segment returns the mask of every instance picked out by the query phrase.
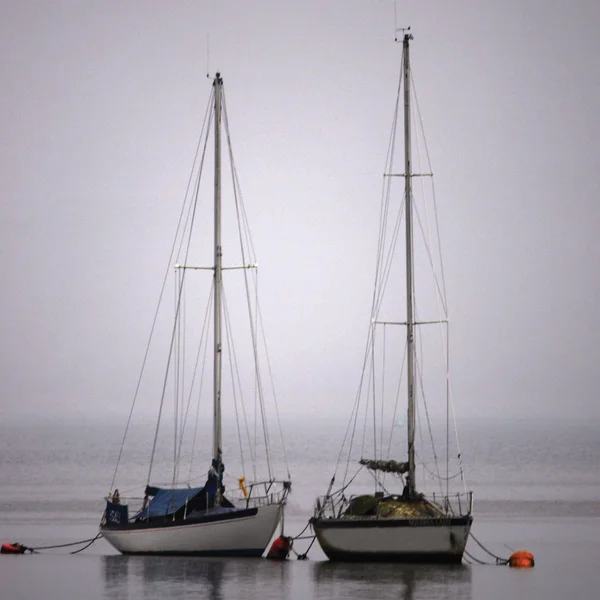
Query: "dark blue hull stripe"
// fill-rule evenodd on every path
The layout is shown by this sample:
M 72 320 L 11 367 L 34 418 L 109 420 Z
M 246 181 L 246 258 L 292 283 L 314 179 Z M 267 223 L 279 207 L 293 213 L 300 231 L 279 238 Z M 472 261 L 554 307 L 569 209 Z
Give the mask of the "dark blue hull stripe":
M 251 508 L 213 515 L 189 516 L 185 519 L 177 519 L 173 520 L 172 517 L 167 517 L 163 520 L 156 520 L 148 522 L 142 520 L 138 522 L 123 524 L 108 524 L 101 527 L 101 530 L 116 531 L 135 531 L 150 530 L 162 528 L 181 527 L 219 522 L 251 517 L 255 516 L 258 512 L 258 508 Z

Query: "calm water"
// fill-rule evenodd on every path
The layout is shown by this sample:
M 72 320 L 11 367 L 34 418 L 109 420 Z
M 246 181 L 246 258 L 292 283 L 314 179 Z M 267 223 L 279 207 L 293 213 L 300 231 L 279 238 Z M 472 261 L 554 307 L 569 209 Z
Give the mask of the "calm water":
M 122 557 L 101 539 L 81 554 L 69 555 L 67 547 L 35 555 L 0 557 L 1 598 L 32 599 L 110 598 L 128 600 L 171 597 L 224 599 L 277 598 L 451 598 L 492 600 L 496 598 L 598 599 L 600 586 L 600 435 L 597 423 L 546 421 L 478 421 L 467 422 L 461 426 L 461 444 L 471 488 L 476 492 L 474 535 L 495 554 L 508 557 L 512 549 L 528 549 L 536 555 L 536 568 L 527 571 L 477 564 L 443 567 L 329 563 L 315 543 L 305 561 L 291 559 L 284 563 L 259 560 Z M 94 537 L 103 507 L 102 498 L 110 482 L 123 426 L 102 422 L 57 423 L 39 419 L 18 422 L 6 420 L 0 425 L 0 515 L 0 542 L 18 541 L 31 546 L 59 544 Z M 286 518 L 286 533 L 297 535 L 307 523 L 315 495 L 324 493 L 340 441 L 331 432 L 344 426 L 327 422 L 284 423 L 288 445 L 288 456 L 294 487 Z M 142 465 L 147 440 L 139 432 L 139 451 L 130 468 L 145 477 Z M 470 540 L 468 550 L 482 560 L 490 559 Z M 294 548 L 303 553 L 308 542 L 297 541 Z

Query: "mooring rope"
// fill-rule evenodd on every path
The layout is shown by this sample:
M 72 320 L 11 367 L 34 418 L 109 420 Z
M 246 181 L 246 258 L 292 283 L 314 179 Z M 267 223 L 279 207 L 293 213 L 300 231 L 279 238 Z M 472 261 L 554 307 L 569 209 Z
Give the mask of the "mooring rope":
M 45 550 L 52 549 L 69 547 L 83 544 L 87 544 L 84 547 L 77 550 L 69 553 L 70 554 L 76 554 L 86 549 L 93 544 L 93 543 L 103 536 L 99 532 L 96 537 L 80 541 L 62 544 L 52 545 L 48 546 L 32 547 L 26 547 L 26 550 L 31 552 L 36 553 L 41 550 Z
M 483 545 L 470 531 L 469 533 L 470 537 L 489 555 L 495 559 L 497 565 L 504 565 L 508 564 L 509 560 L 505 558 L 497 556 L 485 547 Z
M 487 565 L 485 564 L 491 565 L 495 563 L 487 562 L 483 561 L 477 558 L 474 555 L 470 554 L 465 548 L 464 553 L 464 554 L 468 556 L 471 560 L 472 561 L 482 565 Z
M 296 536 L 292 537 L 292 541 L 299 540 L 310 539 L 312 540 L 307 549 L 304 553 L 300 554 L 294 549 L 292 544 L 291 549 L 296 556 L 298 560 L 303 560 L 307 559 L 308 552 L 309 552 L 316 539 L 316 535 L 311 535 L 303 536 L 304 532 L 311 526 L 310 520 L 302 531 Z

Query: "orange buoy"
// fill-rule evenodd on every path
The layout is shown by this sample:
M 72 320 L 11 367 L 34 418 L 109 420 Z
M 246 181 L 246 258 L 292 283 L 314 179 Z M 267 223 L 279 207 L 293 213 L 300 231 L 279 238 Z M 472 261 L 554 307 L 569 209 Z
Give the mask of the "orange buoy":
M 27 547 L 15 542 L 16 543 L 5 543 L 1 545 L 0 549 L 0 553 L 5 554 L 24 554 L 28 549 Z
M 521 550 L 513 553 L 510 557 L 508 563 L 510 567 L 519 568 L 530 568 L 534 567 L 535 563 L 534 556 L 529 552 Z
M 285 560 L 288 556 L 293 544 L 293 539 L 282 535 L 275 539 L 268 553 L 266 558 L 270 559 L 281 560 Z

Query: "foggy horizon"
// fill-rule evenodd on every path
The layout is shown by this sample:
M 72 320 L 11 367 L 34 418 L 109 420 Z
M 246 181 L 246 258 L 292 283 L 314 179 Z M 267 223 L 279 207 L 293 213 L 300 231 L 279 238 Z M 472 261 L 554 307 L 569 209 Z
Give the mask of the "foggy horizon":
M 236 163 L 260 266 L 261 306 L 280 412 L 286 420 L 299 413 L 347 421 L 357 392 L 370 314 L 382 179 L 396 92 L 402 45 L 394 43 L 394 3 L 385 1 L 284 3 L 267 0 L 222 3 L 182 1 L 174 7 L 156 2 L 136 4 L 30 0 L 0 8 L 1 92 L 0 217 L 1 336 L 0 415 L 124 415 L 129 412 L 170 247 L 210 92 L 211 76 L 219 70 L 224 79 Z M 599 167 L 600 41 L 593 27 L 600 16 L 600 5 L 585 0 L 548 6 L 539 0 L 491 5 L 472 2 L 423 4 L 412 1 L 396 4 L 397 27 L 412 26 L 412 70 L 434 172 L 451 327 L 450 356 L 452 395 L 458 421 L 476 418 L 599 418 L 600 358 L 596 340 L 599 329 Z M 144 418 L 154 418 L 153 407 L 139 409 Z

